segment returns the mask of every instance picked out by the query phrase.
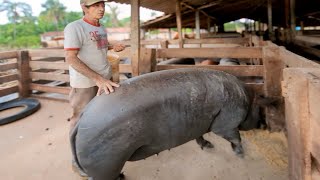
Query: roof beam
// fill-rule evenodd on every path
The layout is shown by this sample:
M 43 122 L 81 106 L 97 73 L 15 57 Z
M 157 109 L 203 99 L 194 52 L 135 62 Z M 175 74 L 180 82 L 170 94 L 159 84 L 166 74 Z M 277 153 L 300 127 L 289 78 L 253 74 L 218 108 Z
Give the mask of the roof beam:
M 202 10 L 200 9 L 204 9 L 217 5 L 221 4 L 217 2 L 212 2 L 207 4 L 206 4 L 197 8 L 197 9 Z
M 197 11 L 198 10 L 206 16 L 214 20 L 216 20 L 216 18 L 207 14 L 207 13 L 202 10 L 198 8 L 196 8 L 184 2 L 181 2 L 181 4 L 190 9 L 194 11 Z

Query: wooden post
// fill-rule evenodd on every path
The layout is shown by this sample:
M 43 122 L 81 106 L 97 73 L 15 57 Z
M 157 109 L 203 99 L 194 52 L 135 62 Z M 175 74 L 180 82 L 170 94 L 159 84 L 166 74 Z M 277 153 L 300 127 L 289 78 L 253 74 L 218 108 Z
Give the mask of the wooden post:
M 272 38 L 273 29 L 272 18 L 272 0 L 268 0 L 268 30 L 270 41 Z
M 171 28 L 168 28 L 169 37 L 168 35 L 170 41 L 172 38 L 172 33 Z
M 303 35 L 304 31 L 304 22 L 302 21 L 300 22 L 301 30 L 301 35 Z
M 140 29 L 139 14 L 140 0 L 131 0 L 131 57 L 132 71 L 132 75 L 134 76 L 138 76 L 139 74 L 139 68 L 140 50 Z
M 318 110 L 320 106 L 320 80 L 318 75 L 318 79 L 316 78 L 309 82 L 309 98 L 310 118 L 310 132 L 309 130 L 310 136 L 309 135 L 310 139 L 309 138 L 310 144 L 310 148 L 311 154 L 313 158 L 311 162 L 311 164 L 312 176 L 313 180 L 317 179 L 316 177 L 320 178 L 320 150 L 319 152 L 320 147 L 320 143 L 319 139 L 320 133 L 320 111 Z M 309 144 L 308 142 L 307 145 Z
M 289 163 L 289 180 L 315 180 L 319 178 L 312 178 L 312 163 L 311 154 L 315 159 L 319 160 L 320 156 L 315 155 L 319 152 L 319 148 L 315 152 L 313 149 L 314 144 L 319 147 L 320 144 L 318 140 L 320 133 L 318 124 L 319 120 L 314 117 L 320 117 L 319 111 L 320 91 L 320 73 L 319 69 L 313 68 L 314 69 L 300 68 L 289 68 L 284 70 L 283 95 L 285 97 L 286 117 L 286 123 L 288 135 Z M 317 141 L 313 141 L 313 137 L 317 137 Z
M 155 49 L 143 48 L 141 50 L 141 56 L 140 69 L 139 75 L 140 75 L 148 73 L 155 71 L 156 65 L 156 51 Z
M 291 40 L 293 40 L 296 34 L 296 29 L 295 31 L 296 26 L 296 22 L 295 7 L 295 0 L 290 0 L 290 13 L 291 17 L 290 15 L 291 19 L 290 23 L 291 25 Z
M 196 39 L 200 39 L 200 19 L 199 10 L 196 10 L 195 13 L 195 19 L 196 33 Z
M 207 17 L 207 29 L 209 35 L 211 32 L 211 18 L 209 17 Z
M 176 18 L 178 31 L 179 39 L 179 47 L 182 48 L 183 48 L 183 41 L 182 28 L 181 13 L 181 0 L 176 0 Z
M 280 60 L 279 49 L 278 47 L 273 47 L 265 46 L 267 47 L 263 47 L 263 61 L 265 74 L 264 75 L 264 88 L 265 96 L 268 97 L 276 98 L 280 100 L 282 96 L 281 92 L 282 70 L 284 66 L 282 61 Z M 271 131 L 278 131 L 284 129 L 285 124 L 284 119 L 284 108 L 282 102 L 277 108 L 271 107 L 267 107 L 266 110 L 266 121 L 268 126 Z
M 285 0 L 284 15 L 284 19 L 285 23 L 283 24 L 285 24 L 284 31 L 284 39 L 286 43 L 289 43 L 291 41 L 290 38 L 291 37 L 290 32 L 290 0 Z
M 30 95 L 29 90 L 30 90 L 29 86 L 31 82 L 29 74 L 30 73 L 29 58 L 30 58 L 29 55 L 28 51 L 19 51 L 17 60 L 18 62 L 18 77 L 19 81 L 18 85 L 19 89 L 19 97 L 22 98 L 28 97 Z
M 160 44 L 162 49 L 167 49 L 168 47 L 169 42 L 166 40 L 165 41 L 161 41 Z

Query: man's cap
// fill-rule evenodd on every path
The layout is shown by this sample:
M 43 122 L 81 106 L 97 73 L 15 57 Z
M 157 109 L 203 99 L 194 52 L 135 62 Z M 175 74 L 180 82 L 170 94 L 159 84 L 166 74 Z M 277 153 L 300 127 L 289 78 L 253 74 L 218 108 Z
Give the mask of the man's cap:
M 107 0 L 80 0 L 80 4 L 84 4 L 86 6 L 91 6 L 93 4 L 100 2 L 107 2 Z

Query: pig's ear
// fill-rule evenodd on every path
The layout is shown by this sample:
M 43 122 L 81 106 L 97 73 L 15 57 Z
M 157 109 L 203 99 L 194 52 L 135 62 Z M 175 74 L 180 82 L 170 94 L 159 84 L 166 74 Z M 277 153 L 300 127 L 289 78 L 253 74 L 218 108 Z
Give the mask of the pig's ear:
M 283 98 L 281 97 L 266 97 L 259 95 L 257 97 L 256 95 L 255 103 L 259 106 L 264 107 L 268 107 L 272 106 L 277 107 L 278 105 L 283 103 Z

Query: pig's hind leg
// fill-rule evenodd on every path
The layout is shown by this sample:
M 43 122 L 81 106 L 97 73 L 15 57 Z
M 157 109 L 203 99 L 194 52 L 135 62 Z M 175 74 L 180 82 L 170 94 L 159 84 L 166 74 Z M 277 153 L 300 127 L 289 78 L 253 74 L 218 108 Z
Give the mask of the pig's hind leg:
M 240 134 L 238 128 L 239 124 L 245 119 L 246 115 L 247 114 L 245 109 L 239 108 L 234 108 L 234 106 L 230 106 L 230 108 L 226 107 L 222 109 L 218 116 L 216 116 L 212 122 L 211 127 L 210 126 L 211 131 L 225 139 L 230 142 L 233 150 L 238 156 L 243 157 L 243 147 L 242 147 Z
M 212 149 L 210 148 L 214 148 L 214 145 L 210 142 L 204 139 L 203 136 L 200 136 L 200 137 L 196 139 L 197 144 L 201 147 L 202 151 L 204 148 Z

